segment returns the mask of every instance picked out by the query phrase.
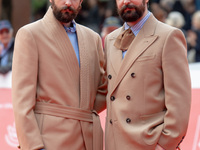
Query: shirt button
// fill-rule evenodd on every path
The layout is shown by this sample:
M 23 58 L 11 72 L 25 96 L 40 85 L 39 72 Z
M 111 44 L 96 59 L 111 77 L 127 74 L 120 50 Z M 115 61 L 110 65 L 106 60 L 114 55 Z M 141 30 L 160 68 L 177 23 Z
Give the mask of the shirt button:
M 126 97 L 127 100 L 130 100 L 131 98 L 128 94 Z
M 131 121 L 130 117 L 129 119 L 128 117 L 126 120 L 127 123 L 130 123 Z
M 112 124 L 112 119 L 110 119 L 110 124 Z
M 131 77 L 134 78 L 135 78 L 136 74 L 135 76 L 135 73 L 131 73 Z
M 110 98 L 111 101 L 114 101 L 115 99 L 114 95 L 113 97 L 112 95 Z
M 108 75 L 108 79 L 110 79 L 111 81 L 112 77 L 111 75 L 110 75 Z

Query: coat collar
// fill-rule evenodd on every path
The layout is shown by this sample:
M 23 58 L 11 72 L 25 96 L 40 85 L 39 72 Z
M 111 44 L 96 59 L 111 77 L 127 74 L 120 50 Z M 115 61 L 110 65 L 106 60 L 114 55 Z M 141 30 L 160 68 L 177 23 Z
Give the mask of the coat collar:
M 79 72 L 79 66 L 78 61 L 76 57 L 75 50 L 74 52 L 73 47 L 67 34 L 62 24 L 56 19 L 54 15 L 51 7 L 50 6 L 42 21 L 46 25 L 44 25 L 48 30 L 49 36 L 52 37 L 55 42 L 56 45 L 57 43 L 57 50 L 60 50 L 63 57 L 63 61 L 64 59 L 67 66 L 68 65 L 68 61 L 66 60 L 70 60 L 70 63 L 74 66 L 73 73 L 78 74 Z
M 89 86 L 85 86 L 90 83 L 89 73 L 90 67 L 89 69 L 90 63 L 88 57 L 89 56 L 89 52 L 86 46 L 84 41 L 86 40 L 84 36 L 86 36 L 86 34 L 84 32 L 83 28 L 81 28 L 81 25 L 77 24 L 76 28 L 77 30 L 77 35 L 79 48 L 80 62 L 80 68 L 81 66 L 80 73 L 80 107 L 83 108 L 87 108 L 87 104 L 89 99 L 90 99 L 90 95 L 88 95 L 88 91 L 90 91 Z
M 89 79 L 89 60 L 87 59 L 89 54 L 88 50 L 85 48 L 87 48 L 84 42 L 86 34 L 85 34 L 84 30 L 80 25 L 76 23 L 76 30 L 78 41 L 80 60 L 80 68 L 79 66 L 77 58 L 72 45 L 68 36 L 63 26 L 54 16 L 51 8 L 50 6 L 46 14 L 43 19 L 45 25 L 48 29 L 50 36 L 54 37 L 55 42 L 57 45 L 59 51 L 60 49 L 62 56 L 63 54 L 63 60 L 68 66 L 70 65 L 73 67 L 67 67 L 69 68 L 71 73 L 73 73 L 73 77 L 75 82 L 74 84 L 77 84 L 77 87 L 81 86 L 80 87 L 80 108 L 87 108 L 87 105 L 90 94 L 89 96 L 86 91 L 89 91 L 89 89 L 85 89 L 90 87 L 85 85 L 90 82 Z
M 122 52 L 113 46 L 113 49 L 111 51 L 112 55 L 111 60 L 112 65 L 116 73 L 118 74 L 116 79 L 115 84 L 113 87 L 113 91 L 116 88 L 128 71 L 134 63 L 139 56 L 146 51 L 151 44 L 155 42 L 158 36 L 154 34 L 155 32 L 156 26 L 158 22 L 154 16 L 152 15 L 151 15 L 144 25 L 143 27 L 135 38 L 133 42 L 131 44 L 126 54 L 126 55 L 122 61 L 118 61 L 122 59 Z M 116 34 L 110 39 L 114 41 L 118 35 L 124 30 L 124 27 L 120 27 L 122 28 L 118 30 L 118 34 L 116 31 Z

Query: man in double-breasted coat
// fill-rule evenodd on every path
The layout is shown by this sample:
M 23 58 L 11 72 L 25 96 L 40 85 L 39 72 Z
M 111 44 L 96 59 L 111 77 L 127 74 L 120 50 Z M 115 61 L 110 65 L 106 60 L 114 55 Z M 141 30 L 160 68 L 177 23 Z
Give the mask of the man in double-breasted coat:
M 102 150 L 102 130 L 97 113 L 105 109 L 106 81 L 103 77 L 104 75 L 104 58 L 101 39 L 99 35 L 93 31 L 75 22 L 70 14 L 80 7 L 82 0 L 65 0 L 51 0 L 52 5 L 48 10 L 45 16 L 40 20 L 25 26 L 20 29 L 17 34 L 16 39 L 13 66 L 12 92 L 13 106 L 17 133 L 20 149 L 25 150 L 37 150 L 41 149 L 50 150 Z M 72 19 L 67 22 L 63 22 L 67 19 L 60 21 L 55 16 L 60 13 Z
M 105 44 L 105 49 L 107 65 L 108 84 L 107 107 L 107 113 L 105 139 L 105 150 L 174 150 L 179 148 L 179 145 L 185 136 L 188 125 L 191 99 L 191 87 L 189 69 L 186 54 L 187 56 L 186 42 L 183 34 L 180 30 L 160 22 L 154 17 L 152 13 L 147 10 L 147 6 L 148 0 L 116 0 L 120 16 L 125 22 L 124 26 L 111 33 L 106 37 Z M 122 42 L 119 37 L 124 37 L 120 34 L 125 30 L 128 30 L 129 27 L 135 36 L 127 50 L 123 51 L 116 45 Z

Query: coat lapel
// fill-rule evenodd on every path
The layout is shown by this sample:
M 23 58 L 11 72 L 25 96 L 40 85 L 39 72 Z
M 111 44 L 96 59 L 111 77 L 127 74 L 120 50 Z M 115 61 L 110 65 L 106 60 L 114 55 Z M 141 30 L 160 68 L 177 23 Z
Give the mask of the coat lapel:
M 118 74 L 120 67 L 122 63 L 122 51 L 118 49 L 114 46 L 113 47 L 110 52 L 111 52 L 111 58 L 110 56 L 112 66 L 116 74 Z M 114 45 L 114 43 L 117 37 L 115 36 L 113 36 L 110 40 L 111 45 Z M 120 31 L 116 34 L 119 35 L 123 32 L 124 28 L 125 27 L 120 27 L 122 28 L 118 30 Z
M 84 83 L 89 83 L 89 77 L 88 79 L 89 69 L 89 60 L 87 59 L 88 53 L 88 52 L 85 47 L 84 38 L 83 36 L 84 34 L 80 25 L 76 24 L 76 29 L 78 41 L 80 60 L 80 66 L 79 66 L 77 58 L 72 45 L 68 36 L 64 28 L 60 22 L 56 20 L 56 19 L 53 14 L 51 8 L 49 8 L 49 9 L 43 20 L 48 28 L 49 28 L 49 32 L 50 36 L 53 36 L 55 40 L 56 45 L 57 43 L 58 50 L 60 50 L 62 55 L 63 55 L 63 60 L 68 67 L 69 65 L 69 64 L 74 67 L 69 67 L 68 68 L 73 75 L 72 77 L 75 83 L 73 83 L 79 85 L 77 86 L 78 88 L 80 84 L 80 100 L 79 107 L 82 108 L 86 108 L 88 102 L 89 96 L 87 93 L 82 91 L 86 91 L 90 90 L 85 88 L 90 88 Z
M 113 87 L 113 92 L 115 89 L 124 77 L 128 71 L 134 63 L 139 56 L 147 50 L 148 50 L 148 47 L 154 42 L 155 42 L 158 36 L 154 34 L 157 22 L 157 20 L 151 15 L 140 31 L 138 35 L 136 36 L 134 40 L 131 44 L 127 52 L 125 57 L 124 58 L 120 67 L 120 72 L 119 72 L 114 86 Z
M 51 7 L 50 6 L 46 14 L 43 19 L 43 21 L 48 29 L 49 35 L 50 36 L 54 37 L 55 44 L 57 45 L 57 50 L 59 50 L 60 51 L 62 56 L 63 56 L 63 60 L 66 65 L 69 66 L 69 64 L 73 66 L 74 67 L 66 67 L 71 70 L 69 71 L 71 72 L 75 75 L 79 74 L 79 66 L 77 58 L 75 52 L 68 36 L 62 24 L 54 17 Z M 76 75 L 76 80 L 80 80 L 78 78 Z
M 89 51 L 85 49 L 87 48 L 86 47 L 84 41 L 85 40 L 83 36 L 84 36 L 84 34 L 80 25 L 78 24 L 76 24 L 77 32 L 78 41 L 79 41 L 78 43 L 79 47 L 80 63 L 80 69 L 81 67 L 80 72 L 80 107 L 83 108 L 87 109 L 87 107 L 89 96 L 87 93 L 88 93 L 89 89 L 89 85 L 86 85 L 90 83 L 89 78 L 89 60 L 87 59 L 89 55 Z M 87 92 L 85 92 L 86 90 Z

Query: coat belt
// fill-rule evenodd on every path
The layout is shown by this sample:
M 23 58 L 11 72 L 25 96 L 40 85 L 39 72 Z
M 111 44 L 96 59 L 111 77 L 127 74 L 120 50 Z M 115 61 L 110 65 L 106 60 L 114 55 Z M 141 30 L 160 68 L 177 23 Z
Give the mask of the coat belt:
M 34 113 L 46 114 L 48 115 L 60 117 L 73 119 L 81 121 L 89 122 L 93 123 L 93 149 L 91 150 L 103 150 L 103 133 L 99 117 L 98 113 L 94 110 L 92 111 L 79 108 L 72 107 L 49 103 L 39 102 L 37 102 L 34 111 L 36 112 Z M 89 147 L 91 147 L 86 145 L 86 150 L 88 146 Z M 84 141 L 86 140 L 85 138 Z M 83 137 L 84 139 L 84 136 Z

